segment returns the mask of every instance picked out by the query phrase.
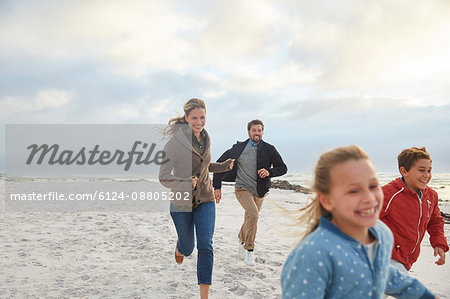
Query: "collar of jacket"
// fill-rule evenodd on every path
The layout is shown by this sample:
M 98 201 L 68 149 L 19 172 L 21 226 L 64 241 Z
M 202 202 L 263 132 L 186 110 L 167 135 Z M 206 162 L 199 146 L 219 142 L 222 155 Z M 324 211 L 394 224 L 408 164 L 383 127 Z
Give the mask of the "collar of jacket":
M 181 145 L 185 148 L 190 151 L 192 151 L 192 153 L 200 156 L 200 154 L 195 151 L 192 146 L 192 140 L 188 140 L 187 136 L 186 135 L 186 131 L 189 130 L 189 126 L 185 128 L 181 127 L 174 133 L 173 137 L 177 140 L 178 140 Z M 203 129 L 201 134 L 204 134 L 205 138 L 205 153 L 210 150 L 210 140 L 209 135 L 205 129 Z
M 337 227 L 331 222 L 331 213 L 326 213 L 328 214 L 323 215 L 320 217 L 319 226 L 337 235 L 346 240 L 351 242 L 355 245 L 361 244 L 361 243 L 350 236 L 344 233 Z M 379 235 L 377 231 L 374 227 L 370 227 L 372 228 L 369 228 L 370 233 L 374 236 L 376 240 L 380 241 Z
M 237 143 L 242 143 L 240 144 L 244 145 L 244 147 L 251 142 L 252 142 L 250 138 L 248 138 L 244 141 L 240 142 Z M 258 147 L 258 148 L 263 146 L 267 143 L 265 142 L 263 142 L 265 141 L 261 139 L 261 140 L 256 147 Z
M 257 147 L 262 144 L 262 140 L 260 140 L 260 143 L 259 141 L 257 145 L 255 142 L 253 142 L 249 137 L 248 141 L 248 145 L 249 144 L 253 147 Z
M 392 181 L 392 185 L 398 189 L 399 190 L 403 188 L 403 191 L 401 192 L 408 192 L 416 196 L 418 195 L 417 193 L 409 188 L 402 179 L 403 178 L 399 177 Z M 422 194 L 422 198 L 421 196 L 422 200 L 428 192 L 429 188 L 428 185 L 425 189 L 421 190 Z
M 185 133 L 187 139 L 192 138 L 192 139 L 196 138 L 192 131 L 192 130 L 189 126 L 187 127 L 182 131 Z M 203 140 L 206 136 L 206 132 L 204 128 L 200 133 L 201 140 L 202 138 Z

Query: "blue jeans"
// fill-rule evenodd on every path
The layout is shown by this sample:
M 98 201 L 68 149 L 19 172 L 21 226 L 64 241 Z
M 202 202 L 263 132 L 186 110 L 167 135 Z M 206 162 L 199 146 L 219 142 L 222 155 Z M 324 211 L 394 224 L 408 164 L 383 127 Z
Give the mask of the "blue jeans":
M 194 226 L 196 235 L 198 256 L 197 263 L 197 272 L 198 284 L 203 284 L 212 285 L 213 255 L 213 247 L 212 247 L 215 222 L 215 201 L 211 201 L 203 204 L 192 210 L 192 212 L 177 212 L 175 207 L 171 206 L 171 210 L 170 214 L 174 222 L 178 237 L 178 241 L 177 248 L 179 252 L 185 256 L 189 256 L 193 251 L 195 245 L 194 242 Z

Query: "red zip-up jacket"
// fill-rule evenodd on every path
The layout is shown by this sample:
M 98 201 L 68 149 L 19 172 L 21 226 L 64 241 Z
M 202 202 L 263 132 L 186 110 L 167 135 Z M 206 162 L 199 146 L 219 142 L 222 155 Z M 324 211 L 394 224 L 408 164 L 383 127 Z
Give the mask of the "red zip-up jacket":
M 392 254 L 392 259 L 399 261 L 409 270 L 417 259 L 420 253 L 420 246 L 426 230 L 429 234 L 432 248 L 441 247 L 446 253 L 449 249 L 444 232 L 444 221 L 438 206 L 438 197 L 437 192 L 427 186 L 422 192 L 422 197 L 420 200 L 417 193 L 409 189 L 400 177 L 382 187 L 384 195 L 383 207 L 379 217 L 391 230 L 394 236 L 394 244 Z

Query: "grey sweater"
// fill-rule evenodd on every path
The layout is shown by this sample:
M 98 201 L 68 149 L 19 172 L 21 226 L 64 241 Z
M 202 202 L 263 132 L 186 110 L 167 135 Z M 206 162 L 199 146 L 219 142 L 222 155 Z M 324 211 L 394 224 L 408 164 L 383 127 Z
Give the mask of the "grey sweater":
M 239 158 L 237 160 L 237 170 L 236 183 L 235 188 L 244 188 L 253 193 L 253 194 L 257 194 L 257 148 L 247 143 L 247 144 Z

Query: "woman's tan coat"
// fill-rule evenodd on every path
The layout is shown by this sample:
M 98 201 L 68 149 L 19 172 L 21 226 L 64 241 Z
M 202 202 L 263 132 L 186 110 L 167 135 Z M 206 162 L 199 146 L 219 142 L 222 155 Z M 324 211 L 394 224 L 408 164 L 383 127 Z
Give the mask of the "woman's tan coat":
M 161 165 L 159 175 L 160 183 L 174 192 L 173 203 L 176 207 L 184 207 L 191 208 L 215 199 L 211 180 L 208 172 L 224 172 L 229 170 L 231 159 L 218 163 L 215 162 L 211 163 L 210 140 L 209 134 L 204 129 L 205 137 L 205 147 L 204 154 L 200 155 L 192 146 L 191 142 L 186 136 L 184 130 L 190 130 L 182 125 L 169 140 L 164 147 L 165 157 L 169 161 Z M 197 186 L 192 190 L 192 177 L 198 177 Z M 192 202 L 192 198 L 195 198 L 195 202 Z

